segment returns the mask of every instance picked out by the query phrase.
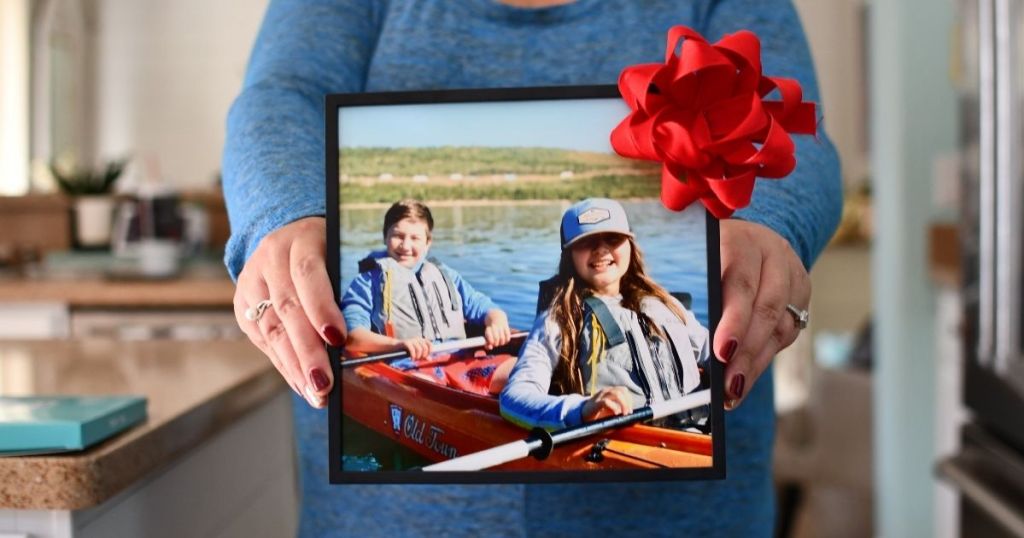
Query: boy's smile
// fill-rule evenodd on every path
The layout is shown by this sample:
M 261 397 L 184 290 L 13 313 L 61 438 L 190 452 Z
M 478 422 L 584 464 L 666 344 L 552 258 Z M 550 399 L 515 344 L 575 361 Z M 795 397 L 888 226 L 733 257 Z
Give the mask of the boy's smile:
M 411 269 L 426 256 L 431 244 L 430 232 L 426 222 L 410 218 L 405 218 L 396 223 L 389 229 L 385 242 L 388 256 L 397 261 L 401 265 Z

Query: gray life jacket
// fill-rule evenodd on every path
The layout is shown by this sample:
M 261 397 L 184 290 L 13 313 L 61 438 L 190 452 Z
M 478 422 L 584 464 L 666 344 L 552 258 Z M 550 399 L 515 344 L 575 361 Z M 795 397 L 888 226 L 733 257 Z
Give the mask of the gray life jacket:
M 592 296 L 585 300 L 584 322 L 579 341 L 580 355 L 578 361 L 586 394 L 591 394 L 604 387 L 626 386 L 632 394 L 634 408 L 679 397 L 693 391 L 700 383 L 698 364 L 703 364 L 709 355 L 708 333 L 687 309 L 683 309 L 687 319 L 682 321 L 661 301 L 652 297 L 645 298 L 641 305 L 644 313 L 668 338 L 662 338 L 642 321 L 636 313 L 615 303 L 609 305 L 599 298 Z
M 418 273 L 385 256 L 365 259 L 360 262 L 360 272 L 380 270 L 381 274 L 373 290 L 378 295 L 371 317 L 371 322 L 376 332 L 401 339 L 421 337 L 434 341 L 466 338 L 462 305 L 462 299 L 454 285 L 435 259 L 424 260 Z

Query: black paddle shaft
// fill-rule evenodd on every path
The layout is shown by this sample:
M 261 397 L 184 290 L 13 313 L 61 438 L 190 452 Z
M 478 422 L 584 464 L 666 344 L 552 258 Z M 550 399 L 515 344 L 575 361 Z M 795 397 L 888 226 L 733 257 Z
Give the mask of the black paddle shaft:
M 639 422 L 653 418 L 655 413 L 651 407 L 644 407 L 628 415 L 619 415 L 557 431 L 553 433 L 539 427 L 532 430 L 530 435 L 526 440 L 530 455 L 539 460 L 544 460 L 550 455 L 554 447 L 568 442 L 586 437 L 606 430 Z

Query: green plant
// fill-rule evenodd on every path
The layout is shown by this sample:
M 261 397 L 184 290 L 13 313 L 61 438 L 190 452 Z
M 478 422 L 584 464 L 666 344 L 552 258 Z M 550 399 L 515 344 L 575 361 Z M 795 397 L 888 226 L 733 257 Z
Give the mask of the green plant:
M 76 167 L 66 167 L 59 165 L 55 162 L 51 162 L 49 168 L 60 189 L 66 194 L 73 196 L 110 194 L 116 182 L 123 172 L 128 159 L 120 159 L 108 162 L 104 169 L 98 170 Z

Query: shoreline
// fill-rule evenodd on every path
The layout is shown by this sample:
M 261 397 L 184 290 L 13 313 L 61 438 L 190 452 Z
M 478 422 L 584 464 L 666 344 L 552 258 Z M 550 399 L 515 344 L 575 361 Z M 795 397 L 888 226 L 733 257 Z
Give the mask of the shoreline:
M 510 205 L 519 206 L 552 205 L 570 205 L 573 201 L 565 199 L 539 199 L 517 200 L 487 199 L 471 199 L 467 200 L 444 200 L 424 201 L 429 207 L 484 206 L 506 206 Z M 389 208 L 392 204 L 384 202 L 361 202 L 347 203 L 343 202 L 339 204 L 340 210 L 385 209 Z M 615 198 L 620 202 L 637 202 L 658 201 L 658 197 L 646 197 L 642 198 Z

